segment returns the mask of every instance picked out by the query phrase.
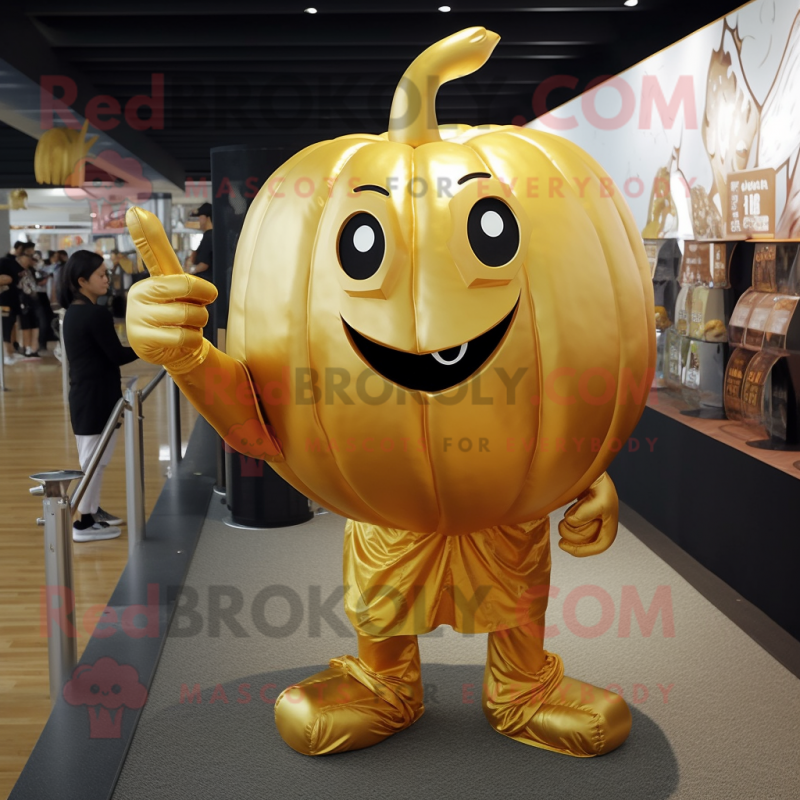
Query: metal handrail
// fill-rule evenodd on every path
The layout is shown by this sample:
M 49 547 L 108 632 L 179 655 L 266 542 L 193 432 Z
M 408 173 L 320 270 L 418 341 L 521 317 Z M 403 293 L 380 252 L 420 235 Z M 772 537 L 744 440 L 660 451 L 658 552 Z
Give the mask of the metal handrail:
M 117 427 L 124 411 L 125 403 L 124 398 L 119 398 L 102 432 L 101 437 L 91 456 L 83 477 L 72 496 L 70 500 L 70 505 L 73 510 L 77 508 L 94 474 L 114 431 Z
M 94 474 L 114 431 L 117 427 L 124 412 L 130 409 L 123 396 L 116 404 L 107 421 L 97 445 L 91 456 L 83 477 L 72 496 L 70 500 L 70 505 L 73 510 L 77 508 Z M 166 370 L 162 367 L 141 393 L 141 401 L 144 401 L 167 374 Z M 137 378 L 133 377 L 129 382 L 131 386 L 135 385 Z
M 147 398 L 158 384 L 167 374 L 166 369 L 162 367 L 157 374 L 147 385 L 142 391 L 142 401 L 146 400 Z
M 78 661 L 75 637 L 68 634 L 68 626 L 59 624 L 50 629 L 50 591 L 73 593 L 72 546 L 72 515 L 80 502 L 123 415 L 125 423 L 125 450 L 129 556 L 145 540 L 146 527 L 145 520 L 142 415 L 144 401 L 167 374 L 163 367 L 142 391 L 136 389 L 137 376 L 129 378 L 122 398 L 118 400 L 106 423 L 84 473 L 73 471 L 39 473 L 31 477 L 40 484 L 30 490 L 31 494 L 43 496 L 44 516 L 36 522 L 45 529 L 45 558 L 48 607 L 48 655 L 50 667 L 50 691 L 51 705 L 55 703 Z M 170 377 L 168 383 L 168 428 L 171 476 L 175 477 L 181 458 L 180 415 L 180 390 Z M 72 481 L 80 478 L 80 482 L 70 498 L 69 487 Z

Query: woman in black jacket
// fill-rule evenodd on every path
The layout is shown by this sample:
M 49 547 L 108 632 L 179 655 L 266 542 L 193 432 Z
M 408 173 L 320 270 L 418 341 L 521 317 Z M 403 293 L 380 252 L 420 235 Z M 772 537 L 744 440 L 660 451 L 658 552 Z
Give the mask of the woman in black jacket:
M 124 347 L 119 341 L 108 309 L 96 304 L 97 298 L 108 292 L 109 278 L 102 256 L 82 249 L 71 256 L 62 270 L 58 302 L 67 309 L 63 324 L 63 334 L 70 376 L 69 404 L 72 426 L 76 438 L 81 468 L 85 470 L 110 415 L 121 396 L 120 366 L 136 360 L 137 356 L 132 348 Z M 117 538 L 121 532 L 117 525 L 123 521 L 100 509 L 99 502 L 103 473 L 112 456 L 118 432 L 115 430 L 78 508 L 82 518 L 73 522 L 73 541 L 80 542 Z

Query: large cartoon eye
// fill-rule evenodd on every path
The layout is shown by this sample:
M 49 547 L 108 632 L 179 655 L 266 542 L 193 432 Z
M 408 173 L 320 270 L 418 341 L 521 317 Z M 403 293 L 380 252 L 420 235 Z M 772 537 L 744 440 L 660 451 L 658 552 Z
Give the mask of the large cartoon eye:
M 511 261 L 519 250 L 520 232 L 518 223 L 511 209 L 499 199 L 489 197 L 477 201 L 470 211 L 467 224 L 467 231 L 470 244 L 475 254 L 482 263 L 491 267 L 503 266 Z
M 98 684 L 94 684 L 90 687 L 90 691 L 94 694 L 96 694 L 100 692 L 100 688 Z
M 117 694 L 121 693 L 121 686 L 118 684 L 114 684 L 111 688 L 112 693 Z
M 340 264 L 347 275 L 355 280 L 365 280 L 377 272 L 383 261 L 386 248 L 383 230 L 377 219 L 367 212 L 360 212 L 350 218 L 344 226 L 339 237 L 338 251 Z

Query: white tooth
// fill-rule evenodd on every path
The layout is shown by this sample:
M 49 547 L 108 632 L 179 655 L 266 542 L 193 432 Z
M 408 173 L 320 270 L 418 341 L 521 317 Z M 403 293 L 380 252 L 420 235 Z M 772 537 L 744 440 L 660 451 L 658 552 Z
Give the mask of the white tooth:
M 452 360 L 446 360 L 441 356 L 439 352 L 431 353 L 435 360 L 444 365 L 452 365 L 458 362 L 462 359 L 465 354 L 467 350 L 468 343 L 465 343 L 460 346 L 459 354 Z

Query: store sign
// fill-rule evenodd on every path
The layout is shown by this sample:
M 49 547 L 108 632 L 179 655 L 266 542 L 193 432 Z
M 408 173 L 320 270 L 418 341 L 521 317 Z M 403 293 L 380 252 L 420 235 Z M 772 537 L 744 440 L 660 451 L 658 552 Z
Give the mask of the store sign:
M 776 212 L 775 169 L 769 168 L 730 173 L 727 178 L 727 192 L 728 202 L 726 212 L 726 226 L 727 236 L 731 238 L 753 238 L 770 237 L 774 236 Z

